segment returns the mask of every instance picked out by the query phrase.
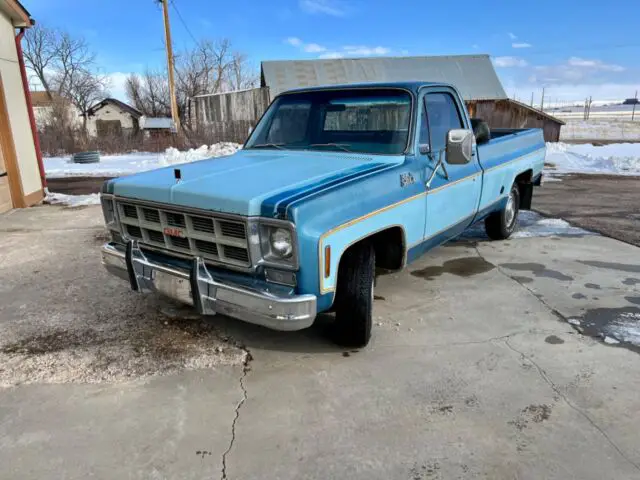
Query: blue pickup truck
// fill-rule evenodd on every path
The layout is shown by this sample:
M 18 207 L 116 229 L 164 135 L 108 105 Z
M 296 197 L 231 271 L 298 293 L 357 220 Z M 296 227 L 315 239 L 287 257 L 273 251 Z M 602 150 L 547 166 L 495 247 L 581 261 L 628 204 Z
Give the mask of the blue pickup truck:
M 222 314 L 278 330 L 299 330 L 310 326 L 320 312 L 335 311 L 335 340 L 343 345 L 364 346 L 370 341 L 376 269 L 399 270 L 425 252 L 461 234 L 470 225 L 483 220 L 490 239 L 506 239 L 516 229 L 518 210 L 530 208 L 534 184 L 539 186 L 546 152 L 541 129 L 492 130 L 481 120 L 470 119 L 461 96 L 453 86 L 440 83 L 412 82 L 319 87 L 282 93 L 272 102 L 242 149 L 232 155 L 109 180 L 102 188 L 102 206 L 111 241 L 102 247 L 102 260 L 106 269 L 128 281 L 134 291 L 160 293 L 194 306 L 202 314 Z

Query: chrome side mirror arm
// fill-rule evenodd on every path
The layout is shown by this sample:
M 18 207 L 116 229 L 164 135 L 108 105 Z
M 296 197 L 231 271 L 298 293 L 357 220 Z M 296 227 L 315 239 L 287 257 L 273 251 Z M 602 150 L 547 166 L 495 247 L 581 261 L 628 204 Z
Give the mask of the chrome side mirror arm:
M 439 151 L 439 157 L 437 162 L 430 176 L 425 185 L 428 190 L 431 188 L 431 184 L 437 172 L 441 168 L 443 171 L 445 179 L 449 180 L 448 172 L 447 171 L 443 160 L 444 150 Z

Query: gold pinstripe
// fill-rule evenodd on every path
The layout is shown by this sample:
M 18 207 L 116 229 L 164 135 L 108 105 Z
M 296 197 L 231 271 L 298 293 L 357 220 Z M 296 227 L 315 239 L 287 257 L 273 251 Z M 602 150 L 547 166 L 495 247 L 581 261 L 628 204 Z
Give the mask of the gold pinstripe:
M 322 264 L 322 255 L 324 239 L 329 235 L 391 209 L 417 199 L 421 197 L 436 193 L 444 189 L 457 184 L 474 178 L 485 173 L 510 165 L 515 162 L 522 160 L 539 153 L 543 149 L 539 149 L 530 153 L 501 164 L 497 165 L 455 181 L 441 186 L 432 190 L 426 191 L 407 198 L 393 204 L 386 206 L 357 218 L 344 223 L 333 228 L 322 234 L 319 239 L 318 248 L 318 264 L 320 295 L 334 291 L 336 287 L 324 288 L 324 280 Z M 407 246 L 407 250 L 441 233 L 459 222 L 457 221 L 433 234 Z M 352 242 L 351 245 L 356 242 Z

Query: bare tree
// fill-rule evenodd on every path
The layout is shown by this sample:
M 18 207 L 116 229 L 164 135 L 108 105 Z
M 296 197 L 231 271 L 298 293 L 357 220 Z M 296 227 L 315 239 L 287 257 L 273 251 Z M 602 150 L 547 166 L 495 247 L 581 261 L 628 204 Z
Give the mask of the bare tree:
M 230 90 L 241 90 L 255 87 L 258 83 L 258 76 L 255 71 L 249 63 L 247 55 L 239 52 L 235 52 L 232 58 L 228 74 Z
M 143 75 L 131 74 L 127 79 L 125 83 L 125 88 L 128 99 L 134 106 L 146 116 L 154 117 L 161 116 L 170 117 L 170 100 L 167 76 L 165 72 L 152 71 L 148 69 Z
M 23 53 L 26 64 L 34 73 L 47 93 L 51 95 L 52 91 L 49 82 L 51 72 L 54 68 L 57 59 L 58 31 L 50 29 L 37 24 L 34 27 L 28 30 L 25 36 L 25 43 Z
M 96 58 L 85 39 L 78 37 L 73 37 L 67 32 L 51 29 L 42 26 L 38 26 L 27 31 L 24 54 L 27 66 L 33 71 L 51 98 L 54 94 L 69 100 L 82 114 L 84 119 L 83 126 L 86 131 L 86 111 L 91 105 L 105 96 L 109 85 L 108 78 L 97 71 Z

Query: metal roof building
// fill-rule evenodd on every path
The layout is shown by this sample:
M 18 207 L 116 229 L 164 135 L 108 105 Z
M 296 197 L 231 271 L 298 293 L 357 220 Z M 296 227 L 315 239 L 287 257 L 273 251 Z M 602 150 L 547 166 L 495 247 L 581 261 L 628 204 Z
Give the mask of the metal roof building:
M 261 63 L 261 87 L 250 90 L 197 96 L 190 100 L 190 117 L 197 126 L 209 131 L 212 141 L 232 141 L 243 142 L 250 127 L 255 125 L 271 100 L 281 93 L 290 90 L 308 87 L 389 82 L 440 82 L 454 85 L 460 92 L 466 102 L 472 116 L 477 114 L 495 128 L 544 128 L 546 141 L 558 141 L 562 122 L 548 115 L 508 98 L 488 55 L 475 55 L 396 57 L 354 58 L 279 61 L 265 61 Z
M 487 100 L 506 99 L 507 97 L 490 59 L 489 55 L 460 55 L 456 56 L 429 56 L 327 59 L 292 61 L 265 61 L 261 63 L 261 87 L 268 87 L 272 99 L 282 92 L 296 88 L 325 85 L 354 84 L 372 82 L 417 81 L 443 82 L 455 85 L 461 93 L 465 100 Z

